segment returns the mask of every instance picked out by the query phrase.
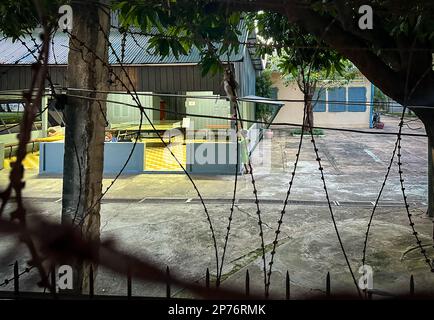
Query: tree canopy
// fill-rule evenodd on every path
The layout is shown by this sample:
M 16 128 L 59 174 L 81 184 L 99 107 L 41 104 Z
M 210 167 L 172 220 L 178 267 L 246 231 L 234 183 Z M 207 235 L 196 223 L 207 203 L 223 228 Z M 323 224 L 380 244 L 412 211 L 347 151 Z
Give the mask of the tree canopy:
M 322 50 L 316 54 L 315 60 L 320 64 L 329 63 L 333 67 L 339 66 L 335 62 L 342 56 L 350 61 L 372 82 L 386 94 L 398 102 L 413 105 L 434 106 L 434 96 L 431 89 L 434 84 L 433 58 L 434 32 L 434 3 L 430 0 L 373 0 L 369 1 L 363 0 L 303 0 L 271 0 L 267 1 L 245 0 L 230 1 L 222 0 L 170 0 L 166 1 L 146 0 L 118 1 L 107 2 L 108 9 L 119 10 L 121 26 L 125 28 L 132 26 L 151 34 L 151 44 L 157 54 L 167 55 L 171 53 L 177 56 L 184 54 L 194 45 L 200 50 L 204 72 L 217 72 L 220 66 L 219 58 L 240 49 L 238 25 L 244 13 L 256 14 L 259 18 L 263 11 L 277 23 L 270 31 L 263 27 L 261 31 L 265 38 L 273 35 L 276 44 L 291 45 L 292 41 L 305 42 L 309 48 L 298 52 L 308 57 L 313 43 Z M 38 17 L 32 0 L 15 1 L 7 0 L 0 3 L 0 30 L 5 35 L 15 37 L 37 25 Z M 373 29 L 361 30 L 358 24 L 361 14 L 358 9 L 363 5 L 370 5 L 373 10 Z M 57 12 L 60 2 L 44 0 L 43 4 L 48 17 L 53 18 L 60 16 Z M 293 38 L 294 30 L 303 37 Z

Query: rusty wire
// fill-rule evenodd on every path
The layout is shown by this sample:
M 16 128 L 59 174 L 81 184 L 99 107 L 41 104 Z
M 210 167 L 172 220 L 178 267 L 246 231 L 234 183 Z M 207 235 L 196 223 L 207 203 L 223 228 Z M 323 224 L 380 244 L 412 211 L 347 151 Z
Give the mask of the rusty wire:
M 29 247 L 33 259 L 31 267 L 24 270 L 22 274 L 29 272 L 34 267 L 38 268 L 41 276 L 41 284 L 44 286 L 48 285 L 46 278 L 41 272 L 42 266 L 42 262 L 35 250 L 30 234 L 38 236 L 38 231 L 35 233 L 28 232 L 25 221 L 25 215 L 26 211 L 22 203 L 21 192 L 24 187 L 21 180 L 22 178 L 24 169 L 20 167 L 21 163 L 24 158 L 22 149 L 19 149 L 17 160 L 12 169 L 11 176 L 11 182 L 8 188 L 1 195 L 3 201 L 1 206 L 0 215 L 3 211 L 6 203 L 9 199 L 12 190 L 15 190 L 18 206 L 17 210 L 12 213 L 12 217 L 14 217 L 20 221 L 20 226 L 24 228 L 16 230 L 14 225 L 8 225 L 8 221 L 2 221 L 2 225 L 4 224 L 8 230 L 7 232 L 16 231 L 11 232 L 19 232 L 23 237 L 24 241 Z M 32 119 L 37 113 L 33 110 L 36 103 L 41 96 L 43 89 L 43 85 L 40 85 L 35 99 L 32 94 L 36 86 L 36 82 L 42 78 L 42 82 L 45 79 L 45 75 L 41 77 L 41 73 L 47 72 L 48 47 L 49 47 L 48 41 L 49 37 L 47 35 L 42 46 L 43 47 L 38 58 L 37 71 L 35 77 L 33 78 L 32 85 L 30 92 L 26 97 L 26 106 L 25 115 L 23 118 L 21 133 L 25 133 L 20 139 L 20 147 L 25 144 L 25 134 L 28 133 L 28 124 L 33 122 Z M 407 213 L 412 230 L 423 255 L 424 255 L 429 266 L 432 268 L 430 261 L 426 255 L 425 251 L 422 247 L 413 223 L 410 212 L 405 191 L 401 159 L 401 134 L 403 123 L 401 118 L 400 128 L 391 163 L 392 164 L 397 149 L 399 172 L 402 192 Z M 322 166 L 317 147 L 312 130 L 312 126 L 310 126 L 311 139 L 321 175 L 321 179 L 323 182 L 325 192 L 336 233 L 340 244 L 354 281 L 356 282 L 343 246 L 336 223 L 331 206 Z M 252 171 L 250 159 L 249 160 L 249 165 L 252 178 L 252 182 L 258 211 L 257 211 L 260 229 L 260 235 L 262 239 L 263 260 L 265 265 L 265 251 L 263 239 L 262 226 L 256 186 Z M 206 208 L 200 193 L 191 178 L 190 178 L 205 208 L 206 213 L 211 226 L 211 231 L 213 232 L 212 225 Z M 134 94 L 137 99 L 136 102 L 141 109 L 141 113 L 145 114 L 143 106 L 141 106 L 137 93 L 133 87 Z M 293 180 L 295 173 L 296 166 L 295 166 L 290 183 L 289 191 L 286 198 L 288 199 Z M 123 67 L 121 58 L 120 63 L 131 85 L 134 85 Z M 129 94 L 134 98 L 134 96 L 125 84 L 122 83 Z M 375 204 L 374 212 L 385 183 L 384 182 L 378 198 Z M 296 161 L 298 161 L 302 140 L 301 139 Z M 83 254 L 87 251 L 81 249 L 74 253 Z M 366 237 L 364 252 L 363 263 L 365 262 L 365 254 L 367 238 Z M 105 35 L 110 46 L 115 54 L 114 50 L 109 41 L 107 35 Z M 385 181 L 389 174 L 391 165 L 389 165 Z M 368 227 L 370 227 L 373 215 L 372 214 Z M 88 258 L 94 259 L 96 258 L 89 254 Z M 218 254 L 217 257 L 217 270 L 219 270 L 218 265 Z M 59 231 L 53 225 L 53 230 Z M 116 80 L 122 81 L 118 76 Z M 278 234 L 278 232 L 279 228 L 276 232 L 276 239 Z M 221 271 L 223 263 L 219 266 Z M 110 249 L 107 247 L 101 246 L 105 249 Z M 271 273 L 271 263 L 270 266 L 270 270 L 269 277 Z M 164 142 L 160 135 L 158 134 L 161 140 Z M 217 253 L 217 247 L 215 244 L 216 253 Z M 239 115 L 239 110 L 237 107 L 237 112 Z M 233 208 L 232 206 L 231 214 L 232 216 Z M 214 244 L 215 242 L 215 238 L 213 234 Z M 121 174 L 123 169 L 118 173 Z M 286 199 L 285 205 L 288 203 Z M 369 228 L 366 236 L 368 236 Z M 267 287 L 267 282 L 264 283 Z M 235 198 L 235 191 L 234 193 L 234 200 Z M 176 158 L 172 152 L 171 152 L 174 157 Z M 128 157 L 126 164 L 129 160 Z M 184 169 L 185 173 L 188 174 Z M 118 60 L 120 59 L 116 56 Z M 281 221 L 279 225 L 280 228 Z M 228 229 L 228 234 L 230 229 Z
M 208 223 L 211 231 L 211 235 L 216 255 L 216 260 L 217 269 L 217 273 L 219 269 L 218 251 L 214 229 L 208 210 L 206 206 L 203 198 L 199 190 L 191 176 L 180 162 L 164 140 L 158 132 L 157 133 L 158 137 L 163 143 L 177 163 L 178 163 L 191 182 L 200 199 L 205 212 Z M 116 55 L 116 58 L 132 87 L 134 94 L 131 91 L 121 78 L 115 73 L 113 73 L 117 81 L 119 81 L 125 89 L 127 93 L 131 95 L 133 99 L 137 104 L 141 111 L 141 119 L 144 114 L 155 131 L 155 127 L 152 122 L 147 115 L 142 105 L 134 88 L 134 85 L 118 56 Z M 102 194 L 96 202 L 92 206 L 92 207 L 99 203 L 100 201 L 113 185 L 124 169 L 128 163 L 131 157 L 134 150 L 134 146 L 122 168 L 115 178 Z M 75 36 L 68 32 L 67 32 L 71 37 L 77 39 L 79 43 L 89 51 L 94 52 L 89 48 L 85 44 Z M 101 61 L 104 67 L 109 68 L 106 62 L 104 61 L 94 53 L 97 59 Z M 111 44 L 106 33 L 104 35 L 110 46 Z M 84 217 L 83 216 L 80 222 L 81 224 L 88 213 L 87 212 Z M 112 51 L 116 54 L 113 47 L 111 47 Z M 138 139 L 137 138 L 135 142 L 136 144 Z M 140 135 L 140 129 L 138 133 Z
M 34 71 L 29 90 L 22 95 L 25 100 L 25 107 L 22 121 L 20 125 L 19 143 L 15 162 L 11 164 L 10 181 L 7 187 L 0 195 L 2 202 L 0 209 L 0 217 L 3 215 L 6 204 L 13 198 L 16 204 L 16 209 L 10 213 L 11 223 L 18 225 L 23 229 L 27 229 L 27 212 L 22 197 L 22 191 L 25 185 L 23 181 L 24 173 L 24 167 L 22 162 L 26 156 L 26 146 L 30 139 L 32 126 L 35 118 L 38 112 L 37 108 L 40 106 L 47 71 L 47 67 L 50 33 L 46 24 L 45 18 L 41 17 L 43 29 L 43 39 L 42 48 L 37 58 L 37 62 L 33 66 Z M 27 234 L 22 234 L 20 240 L 27 246 L 32 259 L 28 262 L 30 266 L 36 267 L 39 273 L 41 279 L 38 284 L 42 287 L 48 287 L 49 283 L 47 275 L 42 264 L 42 259 L 39 254 L 32 237 Z M 43 13 L 39 6 L 39 2 L 35 1 L 36 6 L 40 9 L 38 13 Z
M 404 205 L 409 223 L 412 230 L 412 234 L 415 238 L 417 246 L 420 250 L 425 262 L 433 273 L 434 271 L 434 267 L 431 260 L 429 259 L 416 230 L 415 224 L 409 209 L 408 197 L 405 191 L 402 163 L 401 159 L 402 157 L 401 151 L 402 147 L 401 142 L 403 134 L 402 131 L 404 123 L 404 119 L 407 108 L 407 103 L 416 90 L 420 83 L 422 77 L 426 76 L 431 68 L 427 69 L 417 83 L 409 90 L 409 84 L 410 68 L 411 64 L 409 62 L 407 70 L 407 74 L 405 86 L 405 101 L 400 119 L 398 132 L 391 159 L 381 187 L 369 219 L 365 236 L 362 255 L 362 266 L 365 266 L 366 260 L 366 253 L 369 234 L 377 206 L 381 197 L 387 181 L 388 180 L 396 154 L 398 158 L 398 169 L 400 185 L 403 198 Z M 413 51 L 410 51 L 410 62 L 413 57 Z M 412 46 L 414 49 L 415 40 Z

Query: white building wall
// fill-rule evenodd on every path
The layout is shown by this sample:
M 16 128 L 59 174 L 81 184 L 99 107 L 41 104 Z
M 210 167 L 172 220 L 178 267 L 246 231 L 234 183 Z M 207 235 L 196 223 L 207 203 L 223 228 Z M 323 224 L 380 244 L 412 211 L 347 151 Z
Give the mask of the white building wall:
M 354 128 L 369 128 L 370 122 L 370 112 L 371 106 L 367 104 L 365 112 L 328 112 L 328 103 L 327 105 L 326 112 L 314 112 L 314 126 L 332 127 L 339 128 L 347 127 Z M 286 102 L 277 115 L 273 123 L 291 123 L 302 124 L 304 107 L 303 102 Z M 272 74 L 273 87 L 274 86 L 278 88 L 277 97 L 278 100 L 303 100 L 303 94 L 299 89 L 296 83 L 293 83 L 286 86 L 281 78 L 280 74 L 276 72 Z M 366 101 L 370 103 L 371 97 L 371 83 L 364 77 L 351 81 L 344 87 L 359 87 L 364 86 L 366 89 Z

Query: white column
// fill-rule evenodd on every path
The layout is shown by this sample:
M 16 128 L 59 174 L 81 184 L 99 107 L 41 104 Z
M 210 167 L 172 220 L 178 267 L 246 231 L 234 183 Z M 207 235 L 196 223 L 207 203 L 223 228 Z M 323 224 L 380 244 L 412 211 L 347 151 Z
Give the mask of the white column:
M 42 127 L 42 132 L 41 137 L 47 137 L 48 123 L 48 107 L 46 110 L 41 113 Z M 48 103 L 48 97 L 46 89 L 45 92 L 42 98 L 41 105 L 41 111 L 45 109 L 47 107 Z

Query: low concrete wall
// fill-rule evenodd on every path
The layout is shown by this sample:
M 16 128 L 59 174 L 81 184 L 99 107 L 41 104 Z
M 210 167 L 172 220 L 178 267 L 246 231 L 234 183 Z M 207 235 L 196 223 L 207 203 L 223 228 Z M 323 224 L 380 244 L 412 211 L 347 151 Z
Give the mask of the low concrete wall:
M 236 169 L 237 160 L 236 155 L 237 148 L 235 143 L 222 143 L 210 142 L 208 143 L 187 143 L 186 147 L 187 165 L 187 172 L 194 174 L 202 174 L 225 175 L 233 175 Z M 241 172 L 242 165 L 239 160 L 238 172 Z
M 18 148 L 17 144 L 19 143 L 18 136 L 17 138 L 17 133 L 13 133 L 9 134 L 4 134 L 0 135 L 0 143 L 3 143 L 3 147 L 4 146 L 8 144 L 14 144 L 14 146 L 10 147 L 6 147 L 2 148 L 2 156 L 5 157 L 15 156 Z M 30 143 L 27 146 L 27 152 L 34 152 L 39 150 L 39 142 L 35 142 L 34 144 Z M 31 132 L 31 140 L 42 137 L 42 131 L 38 130 L 35 130 Z
M 49 143 L 41 143 L 40 148 L 39 174 L 63 174 L 64 148 L 64 142 L 51 142 Z M 134 143 L 130 142 L 120 143 L 109 143 L 105 143 L 104 150 L 104 174 L 117 174 L 125 163 L 132 149 Z M 133 153 L 128 163 L 123 172 L 127 174 L 136 174 L 144 171 L 145 153 L 145 143 L 137 143 Z

